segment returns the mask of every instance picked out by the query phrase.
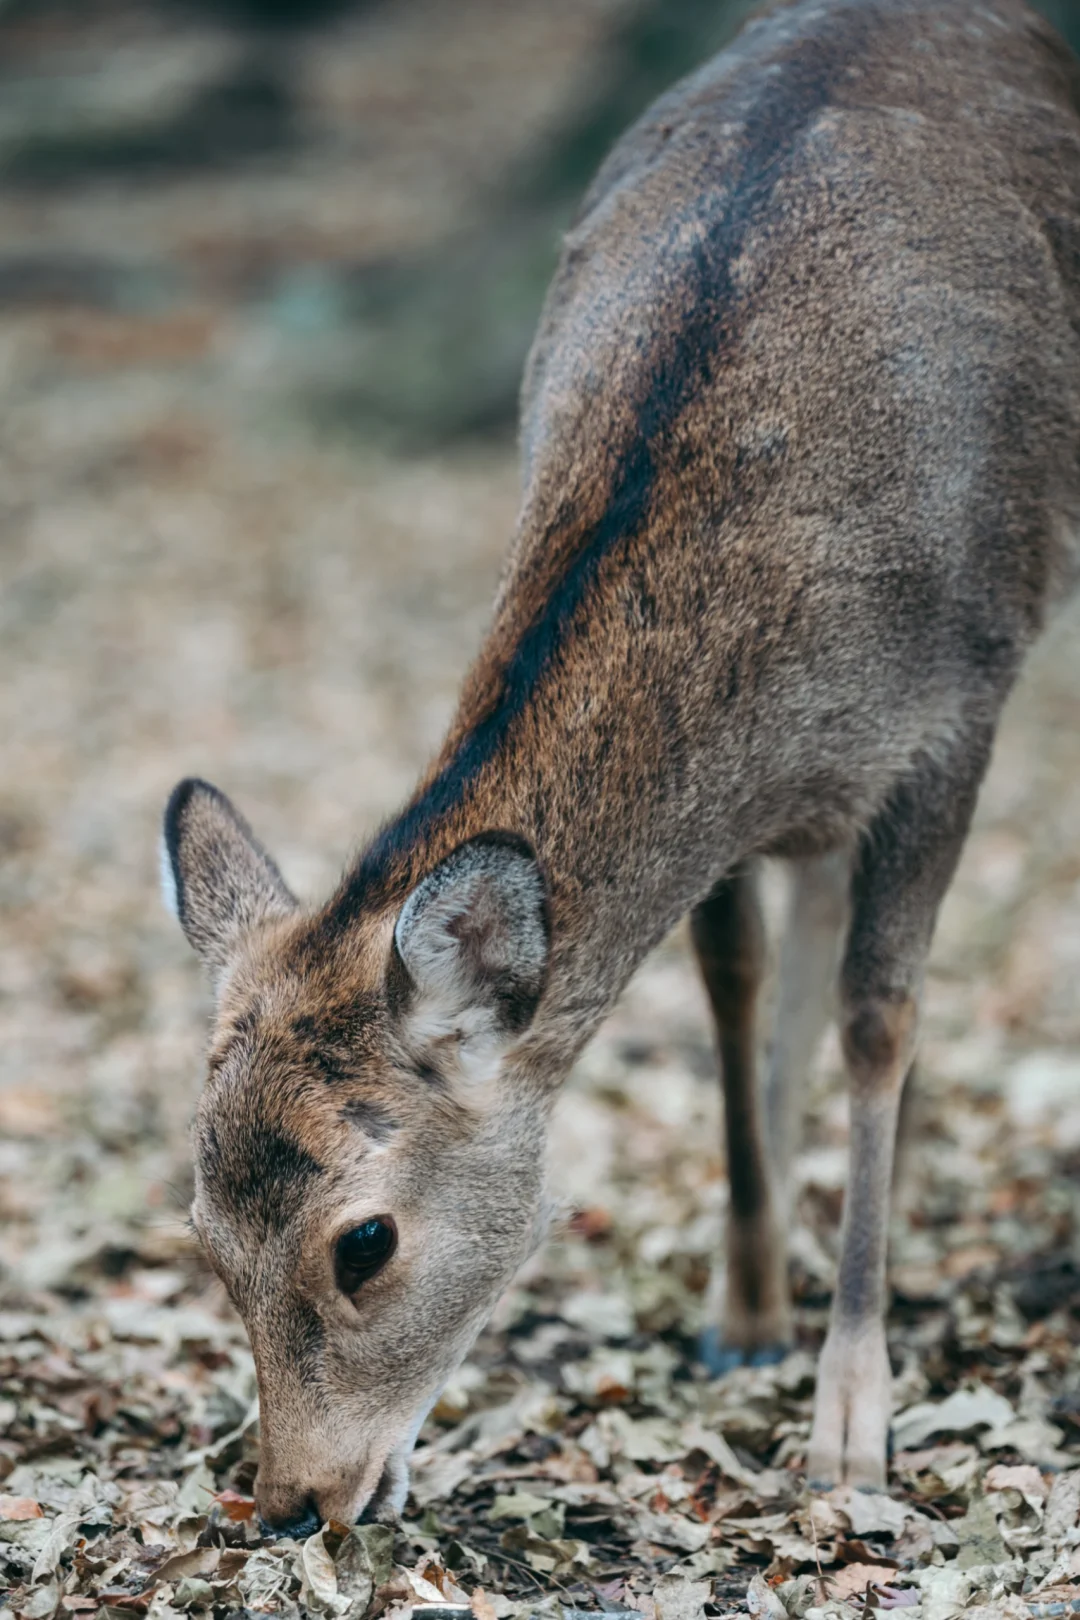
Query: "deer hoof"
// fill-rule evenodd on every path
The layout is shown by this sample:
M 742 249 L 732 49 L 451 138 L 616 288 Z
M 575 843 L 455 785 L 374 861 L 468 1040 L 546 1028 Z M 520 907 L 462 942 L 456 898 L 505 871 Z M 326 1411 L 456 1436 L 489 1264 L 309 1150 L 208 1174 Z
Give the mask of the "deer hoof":
M 813 1488 L 840 1484 L 880 1491 L 886 1486 L 886 1459 L 891 1410 L 891 1373 L 882 1324 L 873 1322 L 855 1331 L 841 1327 L 830 1330 L 819 1365 L 814 1415 L 807 1457 L 807 1477 Z
M 763 1367 L 778 1364 L 790 1353 L 791 1344 L 780 1343 L 758 1346 L 741 1346 L 726 1343 L 716 1328 L 708 1328 L 700 1335 L 698 1343 L 698 1360 L 713 1377 L 719 1377 L 739 1367 Z

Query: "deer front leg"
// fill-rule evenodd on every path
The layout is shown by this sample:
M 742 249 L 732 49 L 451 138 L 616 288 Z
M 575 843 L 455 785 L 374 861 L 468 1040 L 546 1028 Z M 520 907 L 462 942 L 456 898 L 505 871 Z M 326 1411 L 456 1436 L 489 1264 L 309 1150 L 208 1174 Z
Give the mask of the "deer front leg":
M 767 1151 L 757 1067 L 756 1006 L 764 969 L 765 946 L 754 868 L 745 865 L 718 886 L 691 914 L 692 938 L 716 1023 L 723 1089 L 730 1191 L 730 1202 L 719 1326 L 702 1337 L 702 1358 L 717 1374 L 739 1364 L 777 1360 L 791 1343 L 791 1315 L 785 1247 L 770 1156 Z
M 989 735 L 981 735 L 946 763 L 928 760 L 897 789 L 864 838 L 853 879 L 851 927 L 841 973 L 841 1032 L 851 1091 L 850 1167 L 841 1238 L 841 1259 L 827 1337 L 821 1359 L 806 1471 L 812 1483 L 884 1487 L 891 1400 L 891 1375 L 885 1335 L 886 1250 L 896 1133 L 902 1093 L 914 1052 L 918 993 L 939 905 L 956 866 L 989 750 Z

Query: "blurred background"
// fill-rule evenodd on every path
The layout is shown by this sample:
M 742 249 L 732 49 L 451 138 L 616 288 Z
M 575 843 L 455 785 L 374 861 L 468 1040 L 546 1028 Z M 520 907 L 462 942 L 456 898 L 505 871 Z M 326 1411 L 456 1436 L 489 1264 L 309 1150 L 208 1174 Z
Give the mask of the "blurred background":
M 207 1002 L 196 965 L 156 895 L 160 807 L 177 777 L 198 772 L 233 793 L 302 895 L 325 893 L 354 847 L 405 794 L 442 733 L 464 665 L 477 643 L 517 504 L 514 410 L 520 371 L 564 223 L 609 143 L 655 94 L 729 38 L 751 7 L 742 0 L 143 0 L 8 0 L 0 6 L 0 1325 L 21 1346 L 0 1403 L 0 1482 L 39 1456 L 91 1458 L 104 1478 L 178 1477 L 187 1446 L 229 1430 L 251 1389 L 241 1338 L 180 1225 L 189 1181 L 186 1129 L 200 1077 Z M 1056 1428 L 1050 1451 L 1080 1436 L 1080 1389 L 1073 1352 L 1080 1301 L 1080 618 L 1074 610 L 1040 652 L 1014 702 L 936 948 L 910 1163 L 894 1231 L 895 1347 L 919 1391 L 939 1397 L 975 1374 Z M 545 1323 L 571 1359 L 660 1333 L 685 1377 L 726 1202 L 717 1092 L 701 995 L 680 933 L 642 970 L 567 1093 L 556 1138 L 554 1171 L 572 1217 L 522 1280 L 440 1422 L 449 1424 L 540 1374 L 519 1345 Z M 845 1109 L 832 1037 L 817 1060 L 794 1243 L 804 1344 L 820 1337 L 831 1284 L 844 1163 Z M 805 1392 L 745 1440 L 761 1459 L 797 1454 L 809 1411 Z M 1077 0 L 1047 0 L 1043 8 L 1080 47 Z M 70 1369 L 56 1389 L 25 1374 L 49 1353 Z

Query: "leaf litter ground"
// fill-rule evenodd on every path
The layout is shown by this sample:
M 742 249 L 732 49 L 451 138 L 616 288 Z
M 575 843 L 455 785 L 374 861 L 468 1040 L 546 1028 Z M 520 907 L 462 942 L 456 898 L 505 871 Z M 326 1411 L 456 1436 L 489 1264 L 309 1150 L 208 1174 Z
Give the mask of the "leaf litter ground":
M 399 1527 L 329 1525 L 302 1545 L 262 1543 L 250 1495 L 258 1458 L 254 1373 L 243 1333 L 182 1223 L 190 1173 L 185 1132 L 198 1083 L 205 1012 L 199 975 L 155 897 L 155 842 L 160 806 L 177 775 L 196 769 L 235 791 L 302 893 L 324 892 L 363 831 L 406 793 L 444 725 L 513 524 L 517 472 L 509 451 L 474 449 L 405 463 L 314 437 L 296 401 L 318 357 L 296 339 L 296 302 L 238 294 L 238 264 L 358 253 L 360 241 L 421 240 L 441 219 L 424 202 L 485 173 L 475 111 L 435 111 L 408 151 L 427 190 L 410 204 L 400 171 L 400 110 L 421 95 L 431 43 L 410 23 L 411 0 L 373 31 L 303 46 L 331 146 L 317 177 L 301 155 L 240 175 L 178 180 L 164 204 L 155 187 L 23 196 L 11 218 L 25 245 L 68 264 L 87 242 L 169 267 L 177 307 L 31 298 L 0 320 L 0 389 L 16 430 L 0 443 L 7 540 L 0 637 L 0 1579 L 4 1603 L 26 1620 L 104 1613 L 109 1619 L 245 1613 L 360 1618 L 469 1605 L 477 1620 L 578 1611 L 690 1620 L 699 1615 L 1067 1615 L 1080 1605 L 1080 616 L 1074 611 L 1038 656 L 1008 715 L 977 825 L 938 933 L 891 1235 L 894 1451 L 888 1493 L 810 1493 L 801 1474 L 845 1175 L 845 1102 L 833 1035 L 815 1058 L 798 1165 L 792 1272 L 798 1301 L 798 1345 L 781 1365 L 708 1380 L 694 1353 L 727 1208 L 711 1040 L 686 944 L 680 933 L 635 978 L 560 1103 L 551 1173 L 564 1211 L 426 1423 Z M 552 6 L 546 23 L 520 9 L 470 5 L 485 46 L 486 126 L 525 142 L 561 101 L 604 7 Z M 333 114 L 364 92 L 387 128 L 365 151 L 332 142 Z M 107 7 L 95 11 L 83 48 L 113 72 Z M 446 74 L 476 77 L 469 53 L 444 52 Z M 782 878 L 770 873 L 769 910 L 783 910 Z

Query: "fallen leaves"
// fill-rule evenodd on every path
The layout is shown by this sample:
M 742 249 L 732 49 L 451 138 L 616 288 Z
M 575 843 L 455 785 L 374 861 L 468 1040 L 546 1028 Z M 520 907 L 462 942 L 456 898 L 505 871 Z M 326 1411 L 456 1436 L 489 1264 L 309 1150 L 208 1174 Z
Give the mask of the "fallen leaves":
M 163 1279 L 117 1296 L 104 1279 L 88 1310 L 52 1304 L 8 1311 L 3 1400 L 10 1403 L 6 1494 L 0 1498 L 0 1561 L 15 1616 L 59 1620 L 103 1607 L 107 1619 L 224 1616 L 231 1608 L 342 1620 L 395 1620 L 448 1607 L 488 1620 L 523 1620 L 547 1592 L 567 1609 L 592 1610 L 601 1591 L 644 1620 L 726 1613 L 736 1602 L 768 1620 L 822 1613 L 843 1620 L 875 1610 L 914 1608 L 932 1620 L 1015 1601 L 1025 1581 L 1034 1604 L 1080 1575 L 1080 1466 L 1054 1472 L 1030 1457 L 1031 1436 L 1053 1428 L 1056 1454 L 1068 1457 L 1069 1432 L 1048 1420 L 1057 1367 L 1046 1346 L 1013 1346 L 1001 1377 L 983 1360 L 944 1390 L 911 1358 L 898 1375 L 897 1449 L 891 1490 L 806 1492 L 799 1469 L 812 1409 L 814 1362 L 800 1350 L 773 1367 L 738 1369 L 719 1381 L 703 1379 L 677 1340 L 626 1334 L 635 1288 L 618 1259 L 616 1222 L 564 1247 L 561 1262 L 575 1278 L 575 1242 L 593 1274 L 601 1253 L 626 1289 L 621 1316 L 605 1283 L 594 1312 L 579 1281 L 562 1315 L 557 1271 L 528 1285 L 506 1339 L 487 1334 L 429 1427 L 417 1454 L 410 1503 L 402 1526 L 326 1526 L 302 1544 L 262 1542 L 251 1488 L 258 1452 L 253 1370 L 242 1332 L 228 1314 L 187 1297 L 183 1245 L 154 1254 Z M 152 1275 L 133 1238 L 132 1276 Z M 604 1322 L 620 1336 L 594 1336 Z

